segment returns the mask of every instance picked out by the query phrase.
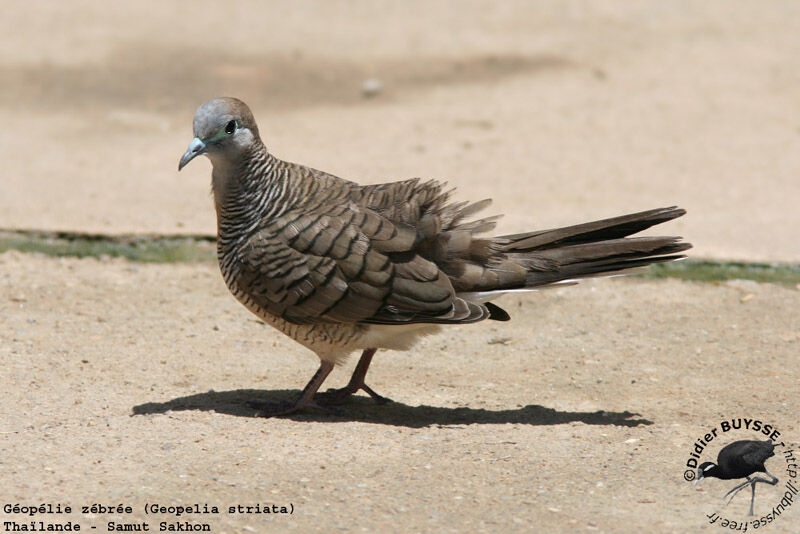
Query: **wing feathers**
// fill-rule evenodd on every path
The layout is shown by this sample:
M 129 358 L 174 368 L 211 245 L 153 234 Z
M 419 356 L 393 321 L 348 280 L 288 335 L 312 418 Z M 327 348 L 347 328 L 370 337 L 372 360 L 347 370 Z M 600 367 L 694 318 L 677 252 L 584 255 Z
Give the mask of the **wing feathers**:
M 506 291 L 526 290 L 590 276 L 607 275 L 653 263 L 677 259 L 690 245 L 674 237 L 627 237 L 649 227 L 682 216 L 685 211 L 674 207 L 658 209 L 562 228 L 489 238 L 475 236 L 494 228 L 497 217 L 466 221 L 491 203 L 488 199 L 473 203 L 450 203 L 441 183 L 414 180 L 364 187 L 348 182 L 327 180 L 331 201 L 324 201 L 263 221 L 257 231 L 237 251 L 236 278 L 240 291 L 270 312 L 296 323 L 337 322 L 359 322 L 383 324 L 434 323 L 466 323 L 485 319 L 508 320 L 508 314 L 496 306 L 480 303 Z

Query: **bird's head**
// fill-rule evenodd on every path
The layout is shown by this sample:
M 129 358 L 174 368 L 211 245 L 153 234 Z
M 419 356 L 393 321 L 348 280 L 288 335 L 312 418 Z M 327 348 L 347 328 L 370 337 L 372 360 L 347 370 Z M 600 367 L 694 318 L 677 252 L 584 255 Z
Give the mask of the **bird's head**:
M 208 101 L 201 105 L 195 113 L 193 122 L 194 138 L 179 163 L 179 171 L 196 157 L 203 154 L 207 155 L 215 167 L 224 167 L 235 162 L 248 150 L 261 143 L 256 123 L 250 110 L 244 102 L 235 98 L 223 97 Z
M 714 473 L 717 467 L 717 465 L 712 462 L 703 462 L 697 469 L 697 475 L 693 486 L 697 486 L 700 481 L 704 478 L 708 476 L 713 476 Z

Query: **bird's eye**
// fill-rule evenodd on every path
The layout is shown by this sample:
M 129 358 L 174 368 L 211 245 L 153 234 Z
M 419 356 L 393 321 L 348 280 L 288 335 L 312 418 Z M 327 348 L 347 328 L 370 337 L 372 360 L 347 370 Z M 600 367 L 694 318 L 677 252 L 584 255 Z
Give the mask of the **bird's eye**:
M 233 134 L 237 127 L 237 125 L 236 121 L 232 120 L 226 124 L 225 129 L 225 133 L 231 135 L 229 134 Z

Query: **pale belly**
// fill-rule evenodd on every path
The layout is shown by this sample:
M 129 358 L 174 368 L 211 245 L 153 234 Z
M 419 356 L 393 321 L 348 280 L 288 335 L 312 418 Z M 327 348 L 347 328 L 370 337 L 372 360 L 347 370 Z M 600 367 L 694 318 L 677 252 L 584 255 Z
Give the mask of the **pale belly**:
M 353 352 L 371 348 L 398 350 L 409 350 L 420 337 L 438 332 L 441 326 L 432 324 L 386 325 L 373 325 L 357 323 L 340 323 L 294 324 L 270 313 L 245 297 L 241 297 L 232 291 L 234 295 L 245 307 L 265 322 L 312 351 L 322 360 L 338 364 L 346 360 Z

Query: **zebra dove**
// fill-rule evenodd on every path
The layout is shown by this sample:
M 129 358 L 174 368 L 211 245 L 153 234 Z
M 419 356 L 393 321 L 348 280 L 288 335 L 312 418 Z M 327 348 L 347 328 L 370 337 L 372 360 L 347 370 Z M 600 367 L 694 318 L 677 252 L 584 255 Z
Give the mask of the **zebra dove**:
M 677 259 L 692 246 L 676 237 L 626 237 L 686 213 L 672 206 L 569 227 L 493 237 L 479 237 L 494 228 L 497 217 L 472 218 L 491 201 L 453 203 L 443 183 L 415 179 L 375 185 L 361 185 L 330 174 L 276 158 L 264 146 L 251 110 L 240 100 L 220 97 L 200 105 L 194 117 L 194 138 L 179 163 L 179 170 L 201 153 L 209 157 L 212 164 L 212 186 L 218 225 L 218 256 L 221 272 L 230 291 L 245 307 L 267 323 L 316 353 L 322 364 L 295 402 L 267 408 L 265 415 L 282 415 L 310 407 L 328 409 L 362 389 L 379 403 L 386 401 L 365 384 L 365 375 L 377 348 L 408 350 L 416 340 L 447 325 L 510 319 L 505 311 L 489 301 L 507 292 L 529 291 L 582 278 L 620 273 L 649 264 Z M 364 351 L 347 386 L 322 394 L 319 405 L 314 396 L 335 365 L 357 350 Z

